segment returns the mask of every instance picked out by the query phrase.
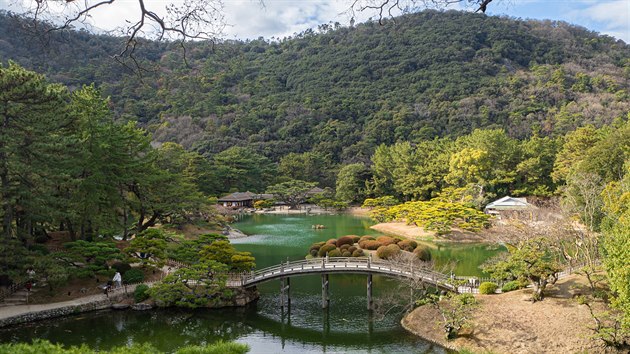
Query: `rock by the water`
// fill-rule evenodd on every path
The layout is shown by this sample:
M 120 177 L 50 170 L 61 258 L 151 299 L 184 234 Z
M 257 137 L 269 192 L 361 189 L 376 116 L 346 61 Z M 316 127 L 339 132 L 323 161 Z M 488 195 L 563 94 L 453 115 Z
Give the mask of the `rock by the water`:
M 149 310 L 153 309 L 153 306 L 151 304 L 145 303 L 138 303 L 133 305 L 130 307 L 134 310 L 140 311 Z
M 127 309 L 131 306 L 130 305 L 125 303 L 117 303 L 112 305 L 112 309 L 120 310 Z

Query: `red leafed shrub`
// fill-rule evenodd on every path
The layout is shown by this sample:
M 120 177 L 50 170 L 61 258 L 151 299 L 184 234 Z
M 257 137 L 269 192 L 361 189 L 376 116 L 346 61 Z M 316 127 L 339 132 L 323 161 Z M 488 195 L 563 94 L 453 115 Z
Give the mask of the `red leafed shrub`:
M 396 242 L 394 238 L 387 236 L 380 236 L 375 239 L 378 241 L 383 245 L 386 246 L 391 244 L 395 244 Z
M 370 250 L 374 250 L 378 249 L 378 248 L 383 245 L 378 241 L 374 240 L 364 240 L 366 241 L 361 241 L 359 244 L 362 249 Z
M 339 247 L 343 246 L 341 245 L 346 245 L 346 244 L 351 246 L 352 245 L 355 243 L 353 237 L 351 236 L 344 236 L 337 239 L 336 245 Z

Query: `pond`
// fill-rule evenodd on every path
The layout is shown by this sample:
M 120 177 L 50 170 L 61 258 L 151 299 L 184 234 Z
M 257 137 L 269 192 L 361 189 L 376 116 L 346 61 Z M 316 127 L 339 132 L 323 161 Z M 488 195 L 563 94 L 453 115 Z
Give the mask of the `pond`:
M 27 341 L 33 338 L 42 338 L 69 345 L 86 344 L 97 349 L 103 349 L 139 342 L 150 342 L 161 350 L 170 351 L 183 345 L 212 343 L 220 339 L 237 341 L 250 345 L 252 353 L 320 353 L 324 352 L 365 353 L 444 353 L 448 352 L 408 333 L 400 325 L 401 314 L 394 312 L 387 315 L 371 314 L 366 310 L 366 277 L 361 275 L 330 275 L 330 307 L 324 311 L 321 307 L 321 279 L 317 276 L 296 277 L 291 280 L 291 308 L 287 312 L 279 307 L 280 282 L 276 280 L 259 286 L 261 297 L 258 302 L 245 308 L 213 310 L 179 310 L 175 309 L 140 312 L 127 311 L 119 312 L 105 311 L 34 323 L 0 330 L 0 341 Z M 349 234 L 360 235 L 379 233 L 368 228 L 373 224 L 369 219 L 345 214 L 335 215 L 249 215 L 233 225 L 252 237 L 232 241 L 238 249 L 252 252 L 259 268 L 276 264 L 282 261 L 303 259 L 311 243 Z M 456 274 L 481 275 L 477 265 L 502 250 L 486 245 L 475 244 L 457 245 L 433 245 L 431 251 L 436 262 L 443 263 L 456 260 Z M 397 288 L 396 280 L 374 275 L 374 298 L 385 297 Z M 325 225 L 325 229 L 315 230 L 310 227 L 315 224 Z

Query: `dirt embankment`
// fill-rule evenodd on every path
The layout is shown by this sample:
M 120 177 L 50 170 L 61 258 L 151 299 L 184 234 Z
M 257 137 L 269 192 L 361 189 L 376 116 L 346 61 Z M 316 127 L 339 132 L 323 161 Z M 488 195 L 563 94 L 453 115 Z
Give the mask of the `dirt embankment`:
M 462 332 L 458 338 L 447 342 L 444 338 L 444 334 L 437 322 L 439 315 L 434 308 L 426 306 L 418 308 L 405 317 L 402 321 L 403 326 L 414 334 L 449 348 L 460 350 L 466 348 L 474 352 L 515 353 L 576 353 L 580 352 L 597 353 L 605 352 L 598 341 L 592 338 L 592 331 L 588 328 L 594 324 L 586 305 L 579 305 L 573 297 L 576 287 L 585 285 L 585 279 L 575 275 L 560 281 L 549 289 L 547 297 L 541 302 L 533 303 L 525 300 L 532 291 L 528 289 L 497 295 L 476 295 L 480 304 L 474 315 L 472 327 Z

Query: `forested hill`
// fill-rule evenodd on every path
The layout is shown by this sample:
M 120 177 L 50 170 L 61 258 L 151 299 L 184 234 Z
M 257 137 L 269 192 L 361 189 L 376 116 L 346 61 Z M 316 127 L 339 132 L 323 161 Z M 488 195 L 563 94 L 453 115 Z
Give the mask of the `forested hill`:
M 157 69 L 143 73 L 142 81 L 109 57 L 119 49 L 120 39 L 81 32 L 54 34 L 47 46 L 20 30 L 20 20 L 4 15 L 0 16 L 0 58 L 2 62 L 13 60 L 26 67 L 46 74 L 50 79 L 74 87 L 95 82 L 112 101 L 111 107 L 121 119 L 138 120 L 152 130 L 157 141 L 173 141 L 207 154 L 217 153 L 235 145 L 247 146 L 275 160 L 291 152 L 313 151 L 326 156 L 333 162 L 367 161 L 378 145 L 466 134 L 477 128 L 503 128 L 511 137 L 524 138 L 536 131 L 542 135 L 558 136 L 586 124 L 604 125 L 629 112 L 630 46 L 620 41 L 563 23 L 515 20 L 469 13 L 425 11 L 387 21 L 385 26 L 370 22 L 351 28 L 328 25 L 279 41 L 227 41 L 219 44 L 193 43 L 187 48 L 189 68 L 185 65 L 179 47 L 156 43 L 143 43 L 138 53 L 143 66 Z

